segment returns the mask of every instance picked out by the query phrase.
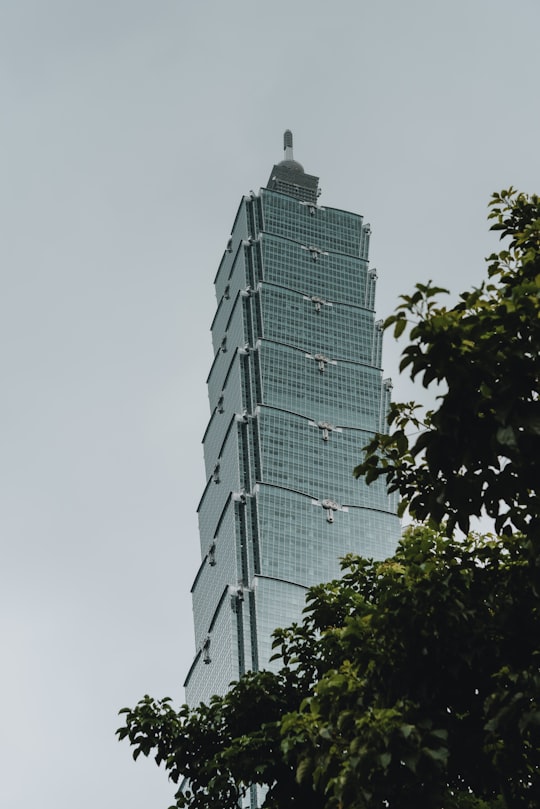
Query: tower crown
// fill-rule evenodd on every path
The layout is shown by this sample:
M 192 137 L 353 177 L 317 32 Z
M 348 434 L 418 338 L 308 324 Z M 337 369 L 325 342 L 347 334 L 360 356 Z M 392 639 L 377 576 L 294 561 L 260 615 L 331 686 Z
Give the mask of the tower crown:
M 306 174 L 302 165 L 293 158 L 293 136 L 291 130 L 285 130 L 284 135 L 284 159 L 274 166 L 267 185 L 268 188 L 298 199 L 315 205 L 318 197 L 318 177 Z

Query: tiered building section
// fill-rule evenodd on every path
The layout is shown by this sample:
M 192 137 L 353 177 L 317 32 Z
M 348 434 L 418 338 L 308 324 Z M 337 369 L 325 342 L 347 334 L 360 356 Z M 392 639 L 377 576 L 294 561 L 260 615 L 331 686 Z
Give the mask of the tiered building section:
M 269 667 L 272 629 L 288 625 L 300 617 L 308 586 L 340 576 L 339 558 L 350 552 L 382 559 L 393 552 L 400 532 L 394 500 L 380 483 L 368 487 L 351 474 L 373 432 L 384 430 L 391 385 L 381 377 L 382 330 L 374 315 L 376 273 L 368 267 L 370 228 L 359 215 L 318 205 L 318 178 L 306 174 L 292 156 L 292 134 L 285 133 L 285 160 L 273 168 L 267 188 L 242 199 L 215 281 L 218 307 L 211 329 L 215 355 L 208 379 L 211 416 L 203 441 L 208 482 L 198 508 L 202 561 L 192 589 L 197 653 L 185 683 L 188 703 L 193 705 L 226 691 L 228 684 L 248 670 Z

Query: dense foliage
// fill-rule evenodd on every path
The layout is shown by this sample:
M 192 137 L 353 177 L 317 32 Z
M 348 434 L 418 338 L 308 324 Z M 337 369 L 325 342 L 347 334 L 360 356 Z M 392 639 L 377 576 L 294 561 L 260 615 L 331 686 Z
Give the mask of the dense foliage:
M 275 633 L 278 672 L 251 673 L 209 704 L 176 712 L 168 699 L 157 702 L 147 696 L 133 709 L 124 709 L 125 725 L 117 732 L 134 746 L 134 756 L 153 754 L 175 783 L 189 782 L 176 796 L 176 807 L 237 809 L 239 799 L 255 784 L 265 787 L 264 808 L 307 807 L 314 809 L 531 809 L 539 805 L 540 787 L 540 418 L 538 392 L 540 337 L 540 199 L 508 191 L 494 196 L 491 214 L 509 247 L 489 259 L 489 282 L 462 295 L 457 305 L 448 309 L 436 302 L 443 290 L 420 284 L 387 323 L 399 334 L 413 321 L 402 365 L 427 386 L 434 382 L 444 386 L 436 409 L 420 417 L 416 405 L 393 405 L 388 435 L 376 436 L 356 473 L 372 480 L 384 474 L 416 520 L 424 520 L 407 531 L 393 558 L 380 562 L 352 557 L 344 561 L 344 578 L 311 589 L 303 624 Z M 471 516 L 490 513 L 502 536 L 455 535 L 456 525 L 467 533 Z
M 403 353 L 400 370 L 409 369 L 412 379 L 420 375 L 425 388 L 434 382 L 445 384 L 446 391 L 439 399 L 437 409 L 419 418 L 416 404 L 393 404 L 390 415 L 391 432 L 386 436 L 379 435 L 372 442 L 366 459 L 355 471 L 370 481 L 385 474 L 391 491 L 398 490 L 416 520 L 431 518 L 438 524 L 446 517 L 449 534 L 457 524 L 466 533 L 470 517 L 485 512 L 495 519 L 497 531 L 511 532 L 513 527 L 538 539 L 540 532 L 540 429 L 539 394 L 540 306 L 540 198 L 518 194 L 511 189 L 493 196 L 489 218 L 496 220 L 491 228 L 510 240 L 507 248 L 488 257 L 488 283 L 462 294 L 457 305 L 448 309 L 437 302 L 442 289 L 418 284 L 414 295 L 402 297 L 402 305 L 386 322 L 398 337 L 413 319 L 409 342 Z M 416 428 L 412 442 L 408 437 L 411 428 Z

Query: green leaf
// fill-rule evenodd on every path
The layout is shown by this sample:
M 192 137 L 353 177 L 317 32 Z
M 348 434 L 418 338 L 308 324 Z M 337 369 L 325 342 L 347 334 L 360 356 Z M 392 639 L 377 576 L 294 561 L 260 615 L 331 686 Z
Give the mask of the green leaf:
M 387 769 L 392 759 L 392 756 L 390 752 L 387 751 L 379 755 L 379 761 L 383 769 Z
M 394 338 L 397 339 L 401 336 L 405 329 L 406 325 L 406 320 L 403 318 L 399 318 L 396 322 L 394 329 Z
M 424 748 L 423 751 L 427 756 L 436 761 L 442 762 L 446 762 L 448 758 L 448 750 L 445 748 L 440 748 L 434 749 L 428 748 Z

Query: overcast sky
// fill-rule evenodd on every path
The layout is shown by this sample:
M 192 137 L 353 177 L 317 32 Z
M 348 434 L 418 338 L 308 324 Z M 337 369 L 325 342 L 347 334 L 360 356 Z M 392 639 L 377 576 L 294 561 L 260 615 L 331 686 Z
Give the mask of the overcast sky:
M 200 442 L 209 416 L 205 382 L 211 361 L 210 325 L 215 305 L 212 282 L 242 194 L 263 186 L 282 155 L 282 130 L 294 130 L 296 159 L 321 178 L 322 204 L 361 212 L 372 225 L 371 259 L 379 274 L 377 308 L 380 318 L 392 312 L 399 294 L 430 278 L 456 292 L 482 280 L 485 256 L 498 245 L 485 222 L 490 192 L 510 185 L 540 193 L 538 55 L 540 12 L 539 0 L 370 0 L 250 0 L 0 0 L 0 339 L 2 392 L 0 403 L 2 696 L 0 806 L 12 809 L 166 808 L 174 790 L 153 763 L 132 763 L 129 747 L 114 740 L 118 709 L 147 693 L 183 700 L 182 683 L 194 653 L 189 589 L 199 563 L 196 507 L 205 483 Z M 397 350 L 386 338 L 385 373 L 395 380 L 395 399 L 414 394 L 397 380 Z

